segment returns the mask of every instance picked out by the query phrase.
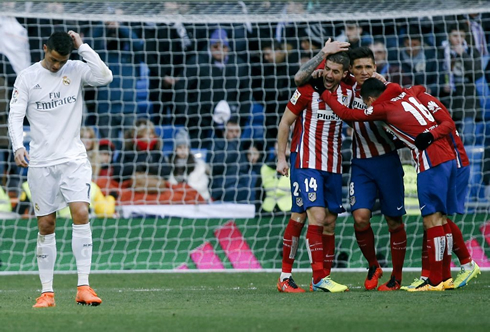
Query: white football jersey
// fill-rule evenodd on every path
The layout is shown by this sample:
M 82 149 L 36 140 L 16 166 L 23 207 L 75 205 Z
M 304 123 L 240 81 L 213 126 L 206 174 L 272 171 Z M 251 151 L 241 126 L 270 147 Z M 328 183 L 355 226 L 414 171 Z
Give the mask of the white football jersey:
M 112 80 L 112 73 L 95 51 L 86 44 L 79 46 L 78 52 L 86 62 L 69 60 L 58 72 L 54 73 L 45 68 L 38 62 L 22 71 L 16 79 L 10 104 L 9 123 L 9 134 L 14 152 L 23 146 L 23 122 L 25 115 L 29 121 L 31 134 L 29 167 L 44 167 L 58 164 L 73 160 L 87 157 L 86 150 L 80 138 L 80 130 L 82 119 L 83 102 L 82 97 L 82 85 L 87 84 L 93 86 L 108 85 Z

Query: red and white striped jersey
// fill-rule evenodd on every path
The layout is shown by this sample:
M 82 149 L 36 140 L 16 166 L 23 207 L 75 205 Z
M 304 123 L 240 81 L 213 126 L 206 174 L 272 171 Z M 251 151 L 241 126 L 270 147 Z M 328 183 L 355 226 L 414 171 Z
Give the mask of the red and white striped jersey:
M 352 122 L 351 125 L 353 129 L 353 140 L 352 144 L 353 158 L 361 159 L 366 158 L 376 157 L 397 150 L 393 141 L 393 137 L 384 130 L 384 124 L 379 122 Z M 350 108 L 359 110 L 363 112 L 367 108 L 360 95 L 360 86 L 359 88 L 356 82 L 352 87 L 353 94 L 354 96 Z
M 397 84 L 391 83 L 375 102 L 363 112 L 346 107 L 337 102 L 335 95 L 324 93 L 323 97 L 338 115 L 343 119 L 349 121 L 385 121 L 388 129 L 392 134 L 396 136 L 411 149 L 413 158 L 416 163 L 416 171 L 421 172 L 450 160 L 455 159 L 455 154 L 453 148 L 446 139 L 435 140 L 426 150 L 421 151 L 417 149 L 414 142 L 416 137 L 421 133 L 431 131 L 439 126 L 432 115 L 416 97 L 405 91 Z
M 341 165 L 342 121 L 322 99 L 319 93 L 309 84 L 298 88 L 288 103 L 287 108 L 298 116 L 296 127 L 301 122 L 301 127 L 297 134 L 299 135 L 298 152 L 295 168 L 307 168 L 325 171 L 335 173 L 341 173 L 342 169 Z M 338 101 L 344 105 L 349 105 L 352 97 L 352 93 L 348 86 L 342 83 L 337 89 L 336 94 L 338 97 Z
M 439 126 L 443 121 L 450 121 L 454 123 L 447 108 L 438 99 L 427 93 L 425 87 L 418 85 L 407 89 L 412 91 L 416 96 L 432 114 Z M 443 135 L 447 135 L 446 137 L 454 148 L 456 156 L 457 166 L 459 168 L 468 166 L 470 163 L 463 144 L 463 143 L 455 127 L 441 134 Z M 434 139 L 439 139 L 438 135 L 432 129 L 431 133 L 434 135 Z

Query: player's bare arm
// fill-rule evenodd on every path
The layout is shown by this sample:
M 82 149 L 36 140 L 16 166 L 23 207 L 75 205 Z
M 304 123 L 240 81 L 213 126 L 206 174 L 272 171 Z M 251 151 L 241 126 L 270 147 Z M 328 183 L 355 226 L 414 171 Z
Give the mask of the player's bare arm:
M 22 147 L 22 148 L 17 149 L 15 152 L 15 162 L 17 166 L 24 167 L 24 168 L 28 167 L 29 155 L 25 148 Z
M 288 176 L 289 171 L 289 167 L 288 163 L 286 159 L 286 154 L 287 144 L 289 136 L 290 128 L 295 121 L 297 117 L 290 109 L 286 107 L 286 109 L 281 119 L 278 130 L 278 136 L 277 140 L 278 144 L 277 158 L 278 158 L 276 169 L 277 172 L 283 175 Z
M 333 41 L 329 38 L 325 43 L 324 47 L 320 50 L 318 54 L 304 64 L 295 75 L 294 79 L 297 86 L 301 86 L 308 82 L 312 75 L 312 74 L 321 62 L 330 54 L 337 53 L 343 51 L 347 51 L 351 43 L 345 42 Z
M 83 42 L 79 34 L 71 30 L 67 32 L 71 37 L 73 41 L 74 48 L 77 49 L 83 44 Z

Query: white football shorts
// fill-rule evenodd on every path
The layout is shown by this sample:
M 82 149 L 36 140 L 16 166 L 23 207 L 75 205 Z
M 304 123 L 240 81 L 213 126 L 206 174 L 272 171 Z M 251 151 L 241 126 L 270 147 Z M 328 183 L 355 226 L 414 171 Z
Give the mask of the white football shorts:
M 27 178 L 28 184 L 31 191 L 31 203 L 34 208 L 35 216 L 45 216 L 64 208 L 71 202 L 85 202 L 90 203 L 90 194 L 92 171 L 91 165 L 88 159 L 81 159 L 46 167 L 37 167 L 29 168 Z

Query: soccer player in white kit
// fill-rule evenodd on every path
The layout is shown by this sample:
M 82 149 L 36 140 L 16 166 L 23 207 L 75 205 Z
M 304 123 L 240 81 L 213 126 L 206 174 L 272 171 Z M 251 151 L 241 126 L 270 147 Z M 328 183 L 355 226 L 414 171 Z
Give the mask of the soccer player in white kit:
M 42 293 L 33 307 L 55 307 L 53 284 L 54 266 L 57 254 L 55 235 L 56 212 L 69 205 L 73 221 L 72 248 L 76 260 L 78 279 L 76 302 L 80 304 L 99 305 L 102 301 L 88 284 L 92 258 L 92 235 L 89 220 L 89 214 L 91 167 L 85 148 L 80 138 L 80 131 L 82 119 L 82 85 L 100 86 L 109 84 L 113 77 L 110 70 L 90 46 L 83 43 L 79 34 L 73 31 L 53 33 L 43 47 L 45 55 L 44 59 L 23 70 L 16 79 L 11 100 L 8 127 L 16 164 L 22 167 L 28 167 L 28 184 L 32 194 L 32 202 L 38 222 L 37 257 L 40 278 L 42 285 Z M 26 150 L 23 144 L 23 126 L 24 116 L 29 120 L 31 131 L 30 152 Z M 76 49 L 86 62 L 68 60 L 73 49 Z

